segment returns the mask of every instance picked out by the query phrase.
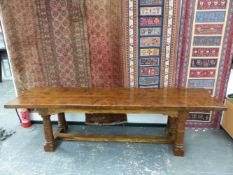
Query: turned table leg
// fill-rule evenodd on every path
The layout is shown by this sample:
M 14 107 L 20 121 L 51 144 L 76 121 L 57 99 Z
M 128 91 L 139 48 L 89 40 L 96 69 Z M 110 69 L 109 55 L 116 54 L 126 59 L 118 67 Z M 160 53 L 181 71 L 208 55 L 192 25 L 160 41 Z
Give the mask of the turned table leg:
M 176 132 L 177 122 L 177 117 L 172 117 L 168 116 L 167 129 L 167 133 L 168 137 L 172 139 L 173 140 L 175 140 L 176 136 Z
M 180 111 L 177 120 L 176 135 L 173 148 L 174 155 L 179 156 L 184 156 L 184 141 L 185 127 L 185 123 L 188 116 L 189 112 L 185 111 Z
M 66 133 L 68 129 L 68 125 L 65 118 L 65 114 L 63 113 L 58 113 L 58 127 L 61 128 L 61 132 Z
M 47 152 L 52 152 L 54 151 L 56 146 L 55 145 L 55 141 L 53 133 L 51 119 L 50 120 L 50 115 L 43 115 L 41 116 L 43 120 L 44 133 L 45 141 L 44 150 Z

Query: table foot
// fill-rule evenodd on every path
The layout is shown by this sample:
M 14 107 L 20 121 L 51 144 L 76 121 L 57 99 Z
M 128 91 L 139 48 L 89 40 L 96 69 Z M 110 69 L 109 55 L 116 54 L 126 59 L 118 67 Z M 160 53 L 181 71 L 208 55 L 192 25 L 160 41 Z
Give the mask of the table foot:
M 53 144 L 48 144 L 48 143 L 44 145 L 44 151 L 47 152 L 54 152 L 56 148 L 55 143 Z
M 184 155 L 184 147 L 182 146 L 174 145 L 173 148 L 173 152 L 175 156 L 179 156 L 183 157 Z
M 43 120 L 44 134 L 45 140 L 44 151 L 49 152 L 53 152 L 55 150 L 56 146 L 56 145 L 53 133 L 51 119 L 50 120 L 50 115 L 41 115 L 41 116 Z

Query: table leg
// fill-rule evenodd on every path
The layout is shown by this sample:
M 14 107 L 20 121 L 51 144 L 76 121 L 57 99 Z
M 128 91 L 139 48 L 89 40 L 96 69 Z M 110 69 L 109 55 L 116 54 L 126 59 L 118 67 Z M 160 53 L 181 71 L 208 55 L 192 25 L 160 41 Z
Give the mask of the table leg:
M 61 132 L 66 133 L 68 129 L 68 125 L 65 118 L 65 114 L 63 113 L 58 113 L 58 127 L 62 129 Z
M 176 136 L 176 132 L 177 122 L 177 117 L 172 117 L 168 116 L 167 131 L 167 133 L 168 137 L 172 139 L 173 140 L 175 140 Z
M 53 133 L 51 120 L 50 117 L 52 116 L 48 115 L 41 115 L 41 116 L 43 120 L 44 133 L 45 141 L 44 150 L 47 152 L 52 152 L 54 151 L 56 147 L 55 145 L 55 141 Z
M 174 155 L 179 156 L 184 156 L 184 140 L 185 128 L 185 124 L 186 120 L 188 117 L 189 112 L 185 111 L 180 111 L 178 117 L 177 122 L 176 135 L 173 148 Z

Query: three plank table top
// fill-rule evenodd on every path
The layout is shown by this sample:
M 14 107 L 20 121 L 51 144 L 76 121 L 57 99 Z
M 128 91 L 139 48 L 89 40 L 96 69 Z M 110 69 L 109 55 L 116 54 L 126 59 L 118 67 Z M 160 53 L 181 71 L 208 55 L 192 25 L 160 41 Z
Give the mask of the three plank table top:
M 148 142 L 173 143 L 174 154 L 178 156 L 184 156 L 184 142 L 185 122 L 190 111 L 225 110 L 226 108 L 221 101 L 211 96 L 207 90 L 201 89 L 193 89 L 163 88 L 157 89 L 151 88 L 147 89 L 137 88 L 34 88 L 34 89 L 27 91 L 22 95 L 18 97 L 4 106 L 6 108 L 26 108 L 36 110 L 41 116 L 43 120 L 45 138 L 46 142 L 44 147 L 45 151 L 55 151 L 55 143 L 57 139 L 72 140 L 99 141 L 117 141 L 140 142 Z M 66 122 L 64 112 L 75 112 L 98 113 L 158 113 L 168 115 L 167 137 L 153 137 L 121 136 L 99 136 L 91 135 L 69 134 L 64 134 L 67 132 L 68 126 Z M 53 135 L 51 122 L 50 118 L 51 114 L 58 114 L 58 120 L 59 126 L 57 132 Z

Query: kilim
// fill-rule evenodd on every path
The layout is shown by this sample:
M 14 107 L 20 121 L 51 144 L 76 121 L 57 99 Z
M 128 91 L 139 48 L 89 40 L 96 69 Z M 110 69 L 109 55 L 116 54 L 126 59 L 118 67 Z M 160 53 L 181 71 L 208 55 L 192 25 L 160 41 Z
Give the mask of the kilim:
M 125 86 L 131 87 L 148 88 L 171 87 L 175 87 L 176 64 L 177 56 L 176 58 L 177 41 L 179 33 L 179 7 L 180 5 L 179 0 L 129 0 L 127 4 L 125 4 L 126 9 L 124 11 L 126 15 L 125 30 L 124 30 L 126 38 L 125 41 L 128 44 L 125 44 L 127 50 L 124 61 L 126 70 L 125 79 Z
M 181 32 L 179 45 L 181 45 L 178 50 L 178 60 L 177 73 L 177 87 L 200 88 L 208 89 L 211 94 L 223 101 L 226 93 L 226 89 L 230 71 L 230 60 L 232 56 L 233 21 L 232 20 L 233 5 L 231 0 L 184 0 L 182 5 L 181 26 L 182 31 Z M 201 112 L 190 113 L 189 120 L 186 126 L 193 127 L 215 128 L 219 126 L 221 114 L 211 111 L 199 111 Z

